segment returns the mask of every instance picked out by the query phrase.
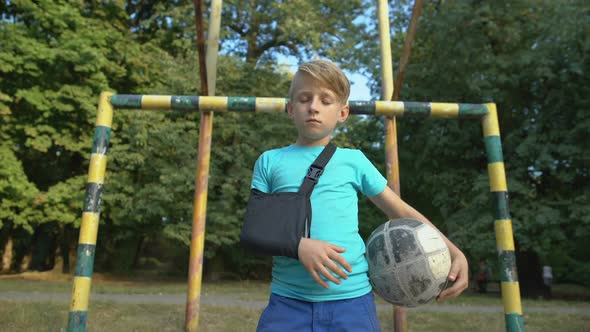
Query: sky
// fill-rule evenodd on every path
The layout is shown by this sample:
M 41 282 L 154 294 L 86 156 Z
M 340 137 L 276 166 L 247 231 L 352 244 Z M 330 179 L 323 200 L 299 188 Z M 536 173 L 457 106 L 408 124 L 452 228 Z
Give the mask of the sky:
M 348 77 L 351 82 L 351 95 L 349 99 L 353 101 L 367 101 L 371 100 L 370 91 L 368 85 L 368 80 L 365 76 L 358 74 L 354 73 L 350 73 L 345 71 Z

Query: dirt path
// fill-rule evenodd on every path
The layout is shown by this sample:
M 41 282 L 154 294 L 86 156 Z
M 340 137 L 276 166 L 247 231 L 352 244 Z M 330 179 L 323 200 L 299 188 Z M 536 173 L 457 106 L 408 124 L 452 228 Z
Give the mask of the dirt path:
M 112 302 L 126 304 L 153 304 L 184 305 L 186 302 L 186 296 L 182 294 L 160 294 L 156 295 L 138 294 L 92 294 L 89 301 Z M 471 312 L 488 313 L 499 313 L 503 312 L 503 306 L 469 305 L 433 304 L 410 309 L 412 311 L 446 312 L 451 313 L 467 313 Z M 10 292 L 0 292 L 0 300 L 33 301 L 46 301 L 69 302 L 71 294 L 59 293 L 54 294 L 46 293 Z M 202 295 L 201 300 L 203 305 L 231 306 L 255 308 L 264 308 L 267 301 L 252 301 L 242 300 L 230 295 Z M 577 314 L 590 315 L 590 307 L 558 306 L 536 306 L 534 307 L 523 307 L 524 312 L 540 312 L 570 314 Z M 390 310 L 391 306 L 384 304 L 378 304 L 378 310 Z

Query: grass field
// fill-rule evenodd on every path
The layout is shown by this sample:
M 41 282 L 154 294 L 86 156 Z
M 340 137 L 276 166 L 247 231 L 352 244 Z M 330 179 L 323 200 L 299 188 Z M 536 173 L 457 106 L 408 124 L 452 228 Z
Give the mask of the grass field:
M 184 320 L 184 305 L 174 305 L 139 304 L 133 305 L 98 302 L 92 304 L 89 313 L 88 331 L 182 331 Z M 0 301 L 0 320 L 2 324 L 1 330 L 6 332 L 35 331 L 59 331 L 67 326 L 68 307 L 67 303 L 24 301 Z M 411 331 L 504 331 L 504 321 L 502 313 L 448 313 L 410 312 L 408 319 Z M 261 309 L 236 308 L 236 307 L 203 306 L 200 313 L 200 331 L 254 331 Z M 533 313 L 525 315 L 525 329 L 530 332 L 569 331 L 575 332 L 590 331 L 590 315 Z M 391 312 L 382 309 L 379 315 L 383 331 L 392 331 Z
M 184 320 L 184 305 L 143 304 L 127 304 L 93 301 L 91 296 L 88 331 L 182 331 Z M 439 312 L 424 312 L 410 311 L 408 318 L 410 331 L 505 331 L 503 313 L 485 313 L 461 312 L 461 307 L 476 305 L 501 306 L 500 294 L 489 294 L 485 296 L 467 293 L 459 298 L 444 303 L 456 305 L 459 309 L 455 313 Z M 59 331 L 66 328 L 69 302 L 52 302 L 35 300 L 33 295 L 31 300 L 0 300 L 0 330 L 9 332 L 24 331 Z M 586 301 L 542 300 L 523 300 L 525 325 L 526 331 L 590 331 L 590 304 Z M 202 305 L 200 313 L 200 331 L 254 331 L 257 321 L 262 309 Z M 93 279 L 92 292 L 110 294 L 184 294 L 186 290 L 185 282 L 153 282 L 126 280 L 116 280 L 100 277 Z M 55 293 L 71 293 L 71 276 L 52 276 L 44 274 L 24 274 L 26 275 L 0 278 L 0 292 Z M 207 283 L 203 284 L 203 294 L 218 295 L 234 294 L 236 299 L 264 301 L 268 298 L 268 283 L 242 281 L 242 282 Z M 568 314 L 525 312 L 527 307 L 580 307 L 589 309 L 582 314 Z M 387 309 L 378 311 L 383 331 L 392 331 L 391 312 Z M 569 291 L 589 293 L 588 289 L 563 286 Z

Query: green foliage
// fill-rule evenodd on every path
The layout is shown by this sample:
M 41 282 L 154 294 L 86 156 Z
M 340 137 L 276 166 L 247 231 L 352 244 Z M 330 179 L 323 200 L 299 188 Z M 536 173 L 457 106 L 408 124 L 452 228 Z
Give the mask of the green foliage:
M 166 225 L 190 222 L 191 200 L 194 183 L 194 171 L 196 155 L 195 143 L 197 139 L 196 124 L 191 121 L 172 121 L 160 112 L 120 112 L 117 120 L 116 133 L 112 138 L 113 146 L 110 152 L 109 169 L 105 189 L 103 218 L 115 226 L 154 236 Z
M 86 184 L 86 176 L 76 176 L 61 182 L 49 188 L 45 195 L 46 197 L 42 204 L 43 212 L 43 222 L 55 222 L 64 225 L 74 225 L 77 229 L 80 225 L 81 220 L 80 217 L 84 199 Z
M 99 3 L 13 1 L 5 5 L 4 18 L 0 23 L 0 108 L 2 116 L 0 123 L 0 137 L 15 147 L 16 156 L 22 163 L 25 173 L 34 185 L 43 191 L 34 205 L 30 204 L 29 213 L 35 216 L 23 220 L 30 222 L 25 225 L 30 232 L 40 223 L 57 222 L 61 227 L 67 224 L 79 225 L 90 149 L 98 95 L 102 90 L 120 89 L 128 93 L 157 92 L 168 80 L 177 61 L 182 63 L 182 59 L 175 59 L 149 41 L 138 44 L 129 28 L 129 20 L 122 2 Z
M 21 227 L 32 233 L 32 228 L 30 224 L 34 222 L 33 214 L 33 207 L 37 204 L 38 191 L 34 184 L 29 181 L 23 171 L 22 165 L 15 155 L 10 147 L 6 144 L 0 144 L 0 160 L 3 160 L 0 164 L 0 230 L 4 223 L 8 221 L 13 223 L 17 227 Z

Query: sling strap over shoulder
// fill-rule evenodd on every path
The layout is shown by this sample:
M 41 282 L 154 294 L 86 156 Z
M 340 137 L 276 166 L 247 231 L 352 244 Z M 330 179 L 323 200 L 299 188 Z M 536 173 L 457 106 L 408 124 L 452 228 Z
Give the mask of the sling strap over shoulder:
M 320 177 L 323 173 L 325 167 L 335 152 L 337 147 L 331 143 L 325 146 L 325 147 L 320 154 L 315 160 L 310 167 L 299 190 L 299 193 L 304 194 L 308 197 L 310 197 L 312 192 Z

